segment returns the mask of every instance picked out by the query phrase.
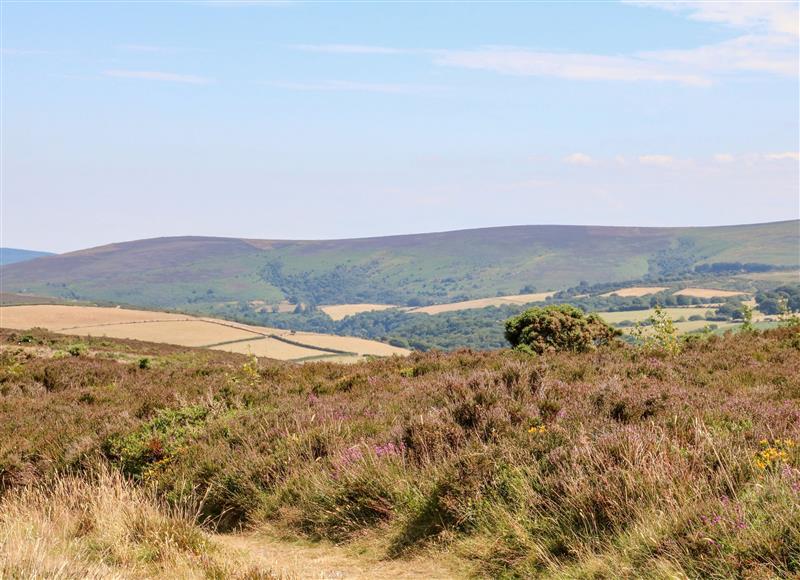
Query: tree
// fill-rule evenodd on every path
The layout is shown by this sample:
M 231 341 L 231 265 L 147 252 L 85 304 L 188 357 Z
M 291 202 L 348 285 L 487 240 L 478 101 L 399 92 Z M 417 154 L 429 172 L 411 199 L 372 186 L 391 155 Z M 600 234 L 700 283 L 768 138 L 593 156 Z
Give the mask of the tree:
M 545 352 L 562 351 L 583 352 L 592 350 L 601 345 L 611 343 L 621 332 L 609 326 L 596 314 L 587 314 L 573 306 L 563 304 L 531 308 L 507 320 L 505 324 L 505 337 L 515 349 L 540 354 Z

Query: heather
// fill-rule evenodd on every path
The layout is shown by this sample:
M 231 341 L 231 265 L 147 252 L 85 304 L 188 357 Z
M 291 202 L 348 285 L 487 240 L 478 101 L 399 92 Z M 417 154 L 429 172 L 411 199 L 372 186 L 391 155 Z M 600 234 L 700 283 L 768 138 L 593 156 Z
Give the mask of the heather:
M 288 536 L 356 545 L 395 560 L 423 552 L 457 557 L 477 577 L 737 577 L 766 578 L 800 575 L 800 426 L 800 331 L 796 328 L 692 338 L 671 349 L 611 344 L 586 352 L 530 354 L 508 350 L 422 353 L 343 366 L 324 362 L 296 365 L 230 354 L 121 341 L 70 338 L 33 331 L 26 335 L 4 332 L 0 376 L 0 512 L 6 513 L 24 491 L 65 476 L 92 481 L 99 462 L 134 489 L 146 489 L 167 508 L 186 510 L 206 531 L 275 530 Z

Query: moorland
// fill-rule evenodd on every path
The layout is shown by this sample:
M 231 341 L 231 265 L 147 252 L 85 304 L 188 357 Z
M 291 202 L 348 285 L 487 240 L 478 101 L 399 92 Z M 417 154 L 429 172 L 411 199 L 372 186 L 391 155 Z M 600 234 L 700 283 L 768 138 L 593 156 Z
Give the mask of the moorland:
M 407 573 L 426 569 L 422 577 L 515 577 L 672 578 L 789 577 L 800 573 L 800 341 L 800 326 L 696 336 L 680 340 L 675 351 L 616 343 L 583 353 L 555 352 L 534 356 L 510 350 L 418 353 L 344 365 L 316 361 L 302 365 L 218 351 L 110 338 L 66 336 L 41 330 L 3 331 L 0 373 L 0 577 L 211 577 L 276 578 L 280 573 L 241 548 L 275 540 L 333 546 L 376 566 L 396 562 Z

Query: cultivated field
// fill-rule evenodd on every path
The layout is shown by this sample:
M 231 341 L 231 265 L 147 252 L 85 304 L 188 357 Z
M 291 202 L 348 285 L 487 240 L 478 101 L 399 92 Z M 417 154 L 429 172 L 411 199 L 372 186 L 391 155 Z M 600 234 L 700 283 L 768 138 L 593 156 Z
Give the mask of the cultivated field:
M 732 322 L 699 320 L 691 321 L 687 319 L 692 315 L 703 315 L 715 309 L 707 305 L 702 306 L 664 308 L 662 310 L 672 319 L 679 334 L 700 330 L 712 324 L 719 331 L 740 328 L 742 322 Z M 605 321 L 615 326 L 623 321 L 642 322 L 653 316 L 654 309 L 646 310 L 607 312 L 597 312 Z M 758 311 L 753 310 L 753 323 L 764 323 L 768 326 L 767 322 L 771 319 Z M 755 307 L 755 299 L 743 302 L 753 308 Z M 631 328 L 621 328 L 625 332 L 630 332 Z M 679 321 L 682 318 L 686 320 Z
M 341 304 L 337 305 L 332 305 L 320 306 L 319 309 L 329 316 L 332 320 L 337 321 L 344 319 L 345 317 L 365 312 L 380 311 L 395 308 L 397 305 L 385 304 Z
M 627 288 L 624 288 L 599 295 L 605 297 L 613 296 L 615 295 L 621 297 L 639 297 L 657 293 L 668 289 L 668 287 L 631 287 Z
M 296 334 L 290 331 L 235 323 L 218 319 L 193 317 L 180 314 L 116 308 L 56 305 L 0 306 L 0 327 L 23 330 L 37 327 L 59 332 L 88 336 L 130 339 L 195 347 L 205 347 L 284 360 L 298 360 L 324 357 L 347 362 L 366 356 L 386 356 L 407 354 L 408 350 L 369 340 L 305 332 Z
M 520 305 L 542 301 L 556 293 L 554 292 L 544 292 L 542 293 L 524 294 L 512 295 L 480 299 L 444 304 L 441 304 L 409 309 L 408 312 L 418 313 L 435 314 L 461 310 L 485 308 L 489 306 Z
M 627 321 L 637 322 L 647 320 L 654 312 L 653 308 L 649 310 L 621 311 L 609 312 L 597 312 L 597 314 L 610 324 L 619 324 L 620 322 Z M 693 315 L 705 315 L 708 311 L 713 309 L 706 306 L 696 306 L 694 307 L 683 307 L 665 308 L 661 309 L 674 321 L 682 317 L 688 318 Z
M 691 297 L 703 298 L 726 297 L 738 296 L 741 295 L 746 294 L 746 292 L 736 291 L 729 291 L 717 289 L 701 288 L 685 288 L 675 292 L 674 295 L 680 296 L 681 295 Z

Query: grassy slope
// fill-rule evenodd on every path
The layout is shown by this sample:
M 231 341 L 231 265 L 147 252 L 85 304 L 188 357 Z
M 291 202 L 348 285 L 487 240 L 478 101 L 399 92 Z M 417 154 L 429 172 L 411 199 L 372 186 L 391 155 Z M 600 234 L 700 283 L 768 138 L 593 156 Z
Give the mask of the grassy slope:
M 487 577 L 789 577 L 800 573 L 800 447 L 791 443 L 800 439 L 800 331 L 785 329 L 767 334 L 726 336 L 694 341 L 676 358 L 626 347 L 585 354 L 559 354 L 531 358 L 506 351 L 416 355 L 344 367 L 323 363 L 300 366 L 262 360 L 256 373 L 241 356 L 122 341 L 88 340 L 88 355 L 64 358 L 50 356 L 68 347 L 72 339 L 37 333 L 17 347 L 17 338 L 4 331 L 0 385 L 0 488 L 15 489 L 62 469 L 81 469 L 101 453 L 135 482 L 157 487 L 161 499 L 196 506 L 199 517 L 228 530 L 239 525 L 276 527 L 292 535 L 356 545 L 393 559 L 433 549 L 464 557 L 476 575 Z M 139 368 L 134 361 L 143 354 L 151 358 L 151 368 Z
M 271 304 L 285 297 L 284 289 L 320 303 L 405 302 L 414 297 L 433 302 L 518 293 L 522 287 L 531 283 L 539 291 L 569 287 L 584 279 L 590 283 L 635 279 L 654 272 L 654 259 L 659 256 L 680 257 L 692 264 L 719 261 L 763 262 L 778 265 L 797 265 L 798 221 L 758 225 L 703 228 L 627 228 L 564 226 L 522 226 L 468 230 L 444 233 L 347 240 L 286 242 L 213 238 L 164 238 L 117 244 L 5 267 L 2 271 L 5 291 L 122 302 L 137 305 L 202 310 L 215 303 L 259 299 Z M 281 279 L 261 275 L 268 264 L 279 265 Z

